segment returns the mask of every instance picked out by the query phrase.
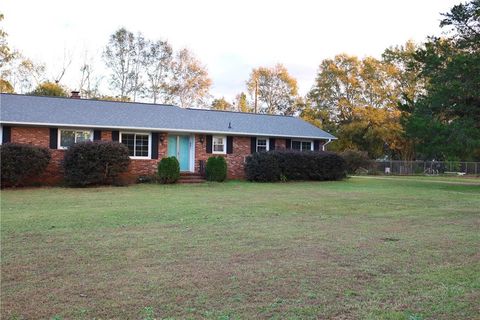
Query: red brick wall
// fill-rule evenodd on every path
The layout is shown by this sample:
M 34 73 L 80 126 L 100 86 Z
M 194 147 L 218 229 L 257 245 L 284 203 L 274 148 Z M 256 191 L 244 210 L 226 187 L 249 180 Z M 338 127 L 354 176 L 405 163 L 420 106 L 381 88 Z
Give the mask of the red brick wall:
M 11 142 L 14 143 L 25 144 L 29 144 L 37 146 L 49 148 L 49 128 L 39 127 L 11 127 Z
M 251 145 L 251 137 L 233 136 L 233 154 L 219 155 L 226 158 L 228 169 L 228 173 L 227 177 L 230 179 L 244 179 L 244 162 L 246 157 L 250 155 Z M 154 175 L 157 171 L 158 160 L 167 155 L 168 145 L 168 136 L 165 132 L 159 134 L 164 137 L 162 142 L 159 138 L 158 153 L 158 159 L 132 159 L 130 165 L 128 172 L 122 176 L 126 182 L 132 182 L 136 181 L 137 177 L 143 175 Z M 11 143 L 31 144 L 49 148 L 49 128 L 41 127 L 12 127 L 11 134 Z M 41 182 L 47 184 L 57 184 L 61 182 L 63 178 L 63 169 L 61 163 L 64 156 L 64 150 L 51 150 L 52 160 L 45 172 L 42 176 L 35 179 L 35 182 Z M 206 160 L 211 156 L 217 154 L 206 154 L 206 136 L 204 135 L 204 143 L 200 142 L 200 135 L 195 134 L 195 172 L 199 172 L 199 160 Z M 101 141 L 111 141 L 112 137 L 112 132 L 108 130 L 101 130 Z M 276 150 L 285 150 L 285 138 L 276 138 L 275 144 Z
M 158 159 L 131 159 L 128 171 L 120 177 L 127 183 L 132 183 L 136 181 L 139 176 L 145 176 L 152 175 L 156 174 L 157 170 L 158 163 L 162 157 L 166 156 L 167 152 L 167 135 L 163 133 L 158 134 L 165 137 L 162 143 L 159 138 L 158 147 Z M 112 132 L 110 131 L 102 130 L 101 135 L 101 141 L 112 141 Z
M 158 135 L 164 137 L 163 143 L 159 136 L 158 148 L 158 159 L 131 159 L 128 171 L 122 175 L 124 182 L 129 183 L 134 183 L 139 176 L 145 176 L 152 175 L 156 174 L 158 166 L 158 162 L 167 155 L 167 151 L 168 137 L 166 133 L 161 133 Z M 111 141 L 111 132 L 106 131 L 105 135 L 110 137 Z M 104 134 L 102 130 L 102 139 L 103 141 Z
M 49 128 L 43 127 L 12 127 L 11 132 L 11 143 L 29 144 L 49 148 L 50 140 Z M 151 175 L 156 173 L 157 169 L 157 164 L 160 159 L 167 154 L 167 137 L 165 133 L 165 139 L 162 144 L 159 140 L 158 153 L 159 159 L 132 159 L 127 173 L 121 177 L 127 182 L 134 182 L 139 175 Z M 52 158 L 50 163 L 42 176 L 32 179 L 31 183 L 39 183 L 51 185 L 62 183 L 63 178 L 63 171 L 62 162 L 65 150 L 54 149 L 50 150 Z M 111 131 L 106 131 L 102 130 L 101 137 L 102 141 L 111 141 L 112 137 Z
M 110 131 L 103 131 L 102 129 L 101 133 L 101 137 L 99 138 L 103 141 L 112 141 L 112 132 Z
M 227 176 L 228 179 L 243 179 L 245 175 L 244 172 L 244 165 L 245 157 L 251 154 L 250 151 L 251 137 L 245 137 L 233 136 L 233 154 L 227 154 L 223 155 L 208 153 L 206 151 L 206 135 L 202 144 L 199 139 L 200 135 L 195 135 L 195 171 L 199 173 L 199 160 L 207 160 L 211 156 L 222 156 L 226 158 L 228 171 Z
M 282 138 L 276 138 L 275 141 L 275 149 L 278 150 L 285 150 L 286 148 L 286 139 Z

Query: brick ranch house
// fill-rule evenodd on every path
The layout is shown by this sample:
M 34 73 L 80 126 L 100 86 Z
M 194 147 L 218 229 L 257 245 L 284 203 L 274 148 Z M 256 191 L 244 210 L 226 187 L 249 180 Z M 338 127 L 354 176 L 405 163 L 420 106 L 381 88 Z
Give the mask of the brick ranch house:
M 62 181 L 62 160 L 66 149 L 74 143 L 87 140 L 118 141 L 125 144 L 130 150 L 131 162 L 128 174 L 132 178 L 140 176 L 156 174 L 158 160 L 167 156 L 176 156 L 179 161 L 181 172 L 200 173 L 206 160 L 211 156 L 222 156 L 226 158 L 228 166 L 228 179 L 242 179 L 244 175 L 244 162 L 246 157 L 255 152 L 284 149 L 307 150 L 325 150 L 326 145 L 336 138 L 330 134 L 296 117 L 196 109 L 183 109 L 176 106 L 144 103 L 121 102 L 80 99 L 77 92 L 72 92 L 72 98 L 46 97 L 11 94 L 0 94 L 0 131 L 2 143 L 15 143 L 30 144 L 51 149 L 52 160 L 44 175 L 38 179 L 42 182 L 53 184 Z

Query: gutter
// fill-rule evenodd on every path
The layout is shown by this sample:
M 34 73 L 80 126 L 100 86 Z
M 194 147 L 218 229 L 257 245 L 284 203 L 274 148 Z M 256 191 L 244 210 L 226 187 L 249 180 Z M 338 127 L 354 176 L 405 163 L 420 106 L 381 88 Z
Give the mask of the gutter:
M 322 151 L 325 151 L 325 146 L 332 142 L 332 139 L 328 139 L 328 141 L 324 144 L 322 146 Z

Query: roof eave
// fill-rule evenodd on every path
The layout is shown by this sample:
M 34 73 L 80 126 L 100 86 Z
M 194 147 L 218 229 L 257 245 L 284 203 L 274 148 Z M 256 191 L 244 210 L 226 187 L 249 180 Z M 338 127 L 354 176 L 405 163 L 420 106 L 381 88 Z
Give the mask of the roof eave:
M 88 127 L 88 128 L 111 129 L 133 130 L 148 131 L 156 131 L 167 132 L 186 133 L 219 134 L 245 136 L 251 136 L 278 137 L 291 138 L 314 139 L 336 140 L 337 138 L 333 136 L 303 136 L 295 135 L 273 134 L 269 134 L 250 132 L 223 131 L 201 130 L 166 128 L 141 127 L 123 126 L 107 126 L 101 125 L 79 124 L 50 123 L 23 122 L 13 121 L 6 121 L 0 120 L 1 125 L 2 124 L 34 126 L 54 127 L 73 128 L 83 128 Z

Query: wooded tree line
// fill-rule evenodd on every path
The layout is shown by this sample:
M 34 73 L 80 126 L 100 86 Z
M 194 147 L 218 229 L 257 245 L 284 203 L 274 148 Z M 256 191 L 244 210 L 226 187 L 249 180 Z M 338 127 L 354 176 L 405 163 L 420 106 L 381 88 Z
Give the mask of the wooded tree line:
M 112 95 L 100 92 L 100 81 L 104 78 L 97 74 L 94 63 L 86 58 L 79 71 L 79 84 L 77 88 L 72 88 L 80 91 L 81 96 L 85 98 L 126 101 L 151 101 L 155 103 L 175 104 L 182 107 L 193 106 L 207 106 L 210 97 L 209 90 L 211 83 L 207 70 L 195 56 L 187 48 L 175 52 L 167 41 L 146 39 L 141 33 L 134 34 L 123 27 L 111 35 L 102 53 L 102 59 L 110 73 L 109 78 L 109 83 Z M 1 46 L 2 62 L 0 66 L 1 74 L 1 91 L 27 93 L 42 95 L 67 96 L 69 91 L 61 82 L 62 78 L 70 64 L 71 60 L 64 64 L 60 77 L 48 78 L 45 65 L 36 63 L 25 57 L 18 51 L 10 49 L 7 42 L 7 34 L 1 29 Z
M 215 98 L 210 95 L 211 82 L 206 67 L 187 49 L 175 51 L 167 41 L 146 39 L 141 33 L 134 34 L 123 27 L 112 34 L 101 56 L 110 73 L 109 80 L 111 95 L 101 94 L 99 87 L 99 77 L 95 75 L 94 64 L 86 60 L 80 71 L 79 87 L 83 97 L 174 104 L 183 107 L 208 107 L 219 110 L 297 115 L 340 138 L 329 146 L 336 151 L 353 150 L 366 151 L 370 158 L 460 160 L 480 160 L 480 0 L 472 0 L 453 7 L 450 12 L 442 14 L 441 26 L 445 32 L 443 37 L 429 37 L 425 43 L 417 44 L 410 41 L 403 45 L 387 48 L 380 58 L 368 57 L 360 58 L 344 53 L 321 62 L 313 86 L 306 96 L 299 95 L 297 81 L 282 64 L 253 69 L 243 91 L 231 102 L 222 97 Z M 67 89 L 60 84 L 68 62 L 54 79 L 45 79 L 45 65 L 37 64 L 8 47 L 6 32 L 0 30 L 1 60 L 0 69 L 1 73 L 0 88 L 2 92 L 27 92 L 45 95 L 67 95 Z

